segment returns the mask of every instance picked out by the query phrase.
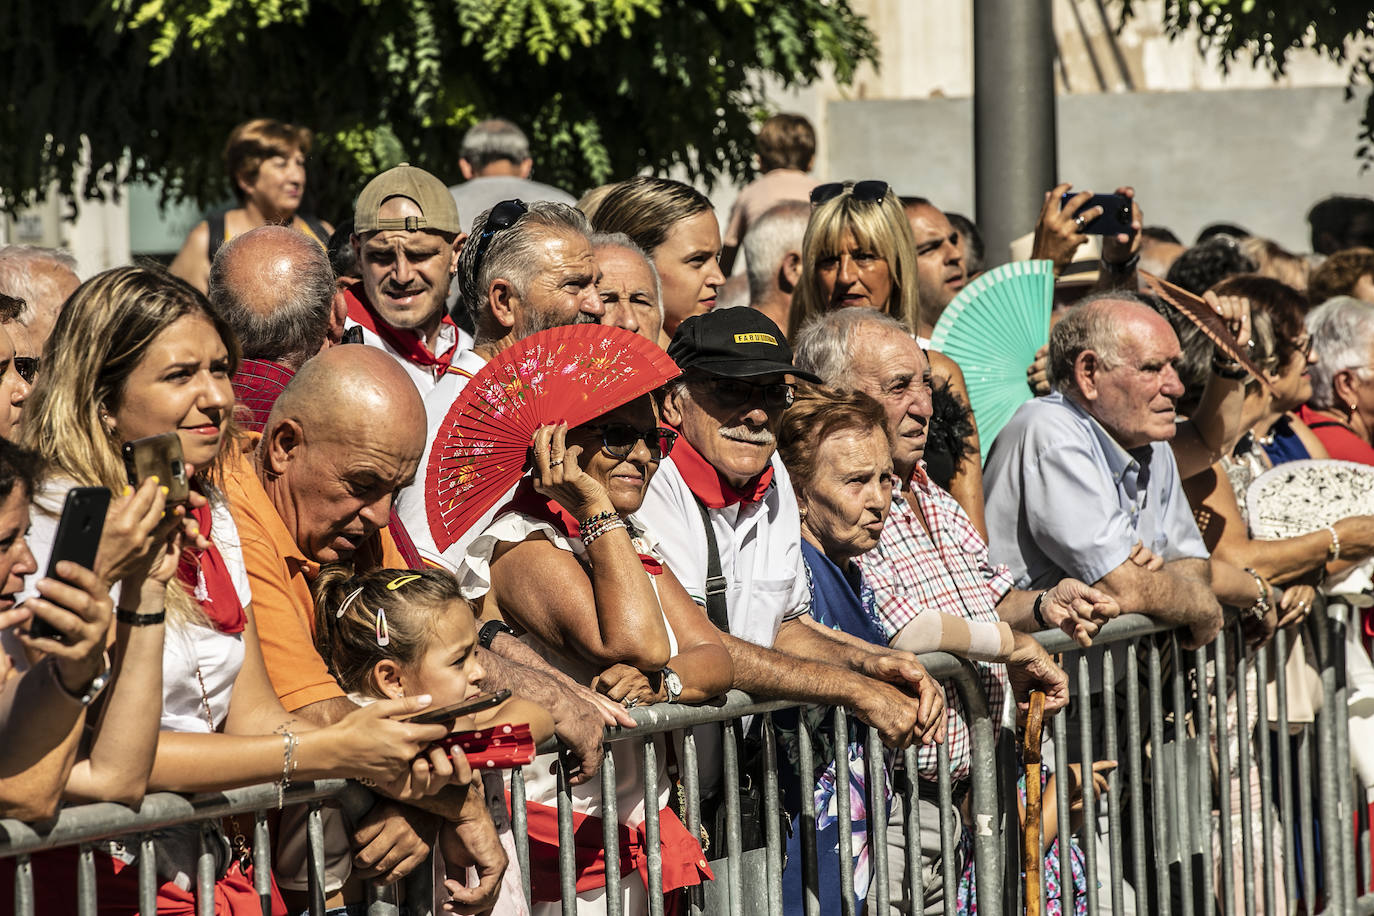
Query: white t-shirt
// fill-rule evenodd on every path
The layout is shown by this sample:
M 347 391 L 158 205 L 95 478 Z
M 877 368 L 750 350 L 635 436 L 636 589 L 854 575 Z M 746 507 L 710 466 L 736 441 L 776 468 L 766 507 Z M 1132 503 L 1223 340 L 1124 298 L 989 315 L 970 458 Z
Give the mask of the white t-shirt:
M 486 365 L 486 360 L 467 348 L 455 357 L 448 372 L 441 377 L 424 399 L 427 424 L 426 445 L 413 483 L 396 496 L 395 510 L 421 557 L 427 564 L 456 572 L 465 557 L 468 545 L 492 523 L 496 513 L 509 499 L 514 489 L 504 495 L 455 543 L 445 550 L 440 551 L 431 532 L 428 515 L 428 504 L 433 498 L 425 483 L 433 446 L 450 408 L 470 379 Z
M 217 728 L 227 716 L 230 695 L 244 658 L 242 634 L 225 634 L 206 626 L 168 626 L 163 657 L 163 705 L 160 729 L 185 732 L 208 732 L 197 668 L 205 681 L 205 693 Z M 52 479 L 41 484 L 34 497 L 28 541 L 40 573 L 29 578 L 17 599 L 21 602 L 37 594 L 36 585 L 47 567 L 66 494 L 75 484 L 69 479 Z M 211 511 L 211 535 L 231 575 L 240 603 L 246 607 L 251 600 L 251 591 L 242 554 L 240 537 L 223 494 L 213 489 L 209 492 Z M 119 589 L 118 583 L 110 593 L 117 602 Z
M 415 384 L 422 396 L 426 395 L 436 386 L 437 382 L 433 369 L 413 363 L 373 331 L 349 318 L 344 325 L 346 330 L 355 326 L 361 329 L 363 344 L 381 349 L 395 358 Z M 434 352 L 441 355 L 456 343 L 459 351 L 469 351 L 473 344 L 473 340 L 470 334 L 454 325 L 445 323 L 440 327 L 437 347 Z
M 726 597 L 731 636 L 771 648 L 782 621 L 809 612 L 810 598 L 801 553 L 800 519 L 796 497 L 780 457 L 772 455 L 773 481 L 759 502 L 708 510 L 720 557 L 722 575 L 729 585 Z M 657 544 L 667 563 L 693 600 L 705 608 L 708 548 L 699 507 L 689 486 L 669 454 L 653 476 L 638 516 L 661 537 Z

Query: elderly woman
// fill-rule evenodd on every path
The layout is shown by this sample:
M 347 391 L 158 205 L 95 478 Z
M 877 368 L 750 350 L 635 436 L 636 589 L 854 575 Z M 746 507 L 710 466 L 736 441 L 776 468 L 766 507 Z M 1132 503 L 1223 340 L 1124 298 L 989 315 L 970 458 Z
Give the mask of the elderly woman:
M 869 180 L 819 185 L 811 194 L 813 211 L 802 244 L 802 272 L 793 301 L 787 337 L 795 342 L 799 331 L 811 317 L 840 307 L 870 307 L 896 318 L 926 348 L 929 342 L 917 336 L 920 318 L 915 237 L 897 196 L 883 181 Z M 928 351 L 933 377 L 934 415 L 926 456 L 929 476 L 955 496 L 980 533 L 986 538 L 978 435 L 963 375 L 956 362 L 935 351 Z
M 715 306 L 717 291 L 726 282 L 719 263 L 721 240 L 719 225 L 709 199 L 683 182 L 643 175 L 618 184 L 607 191 L 588 216 L 597 232 L 625 233 L 650 256 L 661 280 L 661 302 L 664 315 L 659 343 L 666 348 L 681 321 L 692 315 L 704 313 Z
M 229 136 L 223 155 L 231 187 L 239 205 L 230 209 L 216 211 L 192 228 L 170 268 L 171 273 L 186 280 L 203 293 L 207 291 L 211 263 L 218 248 L 228 239 L 264 225 L 279 225 L 297 229 L 325 247 L 334 229 L 325 221 L 299 212 L 306 184 L 306 160 L 313 142 L 313 133 L 307 128 L 270 119 L 255 119 L 237 125 Z
M 733 681 L 733 665 L 718 632 L 661 560 L 652 534 L 635 517 L 651 479 L 677 434 L 661 426 L 653 398 L 645 395 L 570 430 L 565 424 L 541 427 L 533 438 L 534 468 L 483 534 L 470 545 L 458 573 L 466 599 L 484 598 L 483 617 L 501 618 L 522 633 L 525 641 L 573 681 L 593 688 L 628 707 L 659 702 L 700 702 L 723 693 Z M 622 872 L 643 865 L 645 807 L 641 753 L 632 741 L 612 745 L 617 777 L 617 811 L 605 812 L 597 785 L 573 787 L 573 815 L 578 823 L 613 816 L 620 824 Z M 558 908 L 556 785 L 548 755 L 526 770 L 533 896 L 537 911 L 552 913 Z M 670 784 L 663 766 L 671 749 L 659 748 L 660 831 L 665 891 L 686 888 L 710 877 L 701 849 L 668 806 Z M 607 906 L 601 831 L 592 824 L 577 830 L 578 913 L 603 912 Z M 643 912 L 648 904 L 644 880 L 622 882 L 624 912 Z
M 1312 368 L 1312 395 L 1308 403 L 1297 414 L 1324 445 L 1331 458 L 1374 465 L 1374 305 L 1351 297 L 1331 299 L 1307 314 L 1306 323 L 1316 361 Z

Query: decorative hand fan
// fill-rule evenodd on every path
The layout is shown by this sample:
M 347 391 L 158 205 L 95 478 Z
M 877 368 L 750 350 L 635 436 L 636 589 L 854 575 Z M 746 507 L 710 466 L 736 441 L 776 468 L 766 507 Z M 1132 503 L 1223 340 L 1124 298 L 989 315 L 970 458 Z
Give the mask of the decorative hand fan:
M 447 549 L 509 490 L 523 474 L 534 431 L 541 425 L 563 421 L 575 427 L 633 400 L 681 374 L 664 350 L 637 334 L 614 327 L 575 325 L 542 330 L 500 353 L 469 381 L 448 411 L 433 444 L 425 478 L 428 522 L 438 550 Z
M 1048 342 L 1054 287 L 1052 264 L 1050 260 L 1014 261 L 988 271 L 973 280 L 948 305 L 938 321 L 931 336 L 931 347 L 957 361 L 964 375 L 978 429 L 982 456 L 985 460 L 994 438 L 1020 405 L 1034 397 L 1026 381 L 1026 371 L 1035 358 L 1036 351 Z
M 1256 478 L 1247 489 L 1246 497 L 1251 535 L 1257 539 L 1287 538 L 1322 529 L 1341 519 L 1355 515 L 1374 514 L 1374 467 L 1358 463 L 1338 460 L 1301 460 L 1280 464 Z
M 1224 321 L 1203 298 L 1144 271 L 1138 271 L 1150 290 L 1176 309 L 1195 325 L 1224 352 L 1237 361 L 1272 394 L 1276 394 L 1262 370 L 1249 356 L 1246 347 L 1239 344 Z

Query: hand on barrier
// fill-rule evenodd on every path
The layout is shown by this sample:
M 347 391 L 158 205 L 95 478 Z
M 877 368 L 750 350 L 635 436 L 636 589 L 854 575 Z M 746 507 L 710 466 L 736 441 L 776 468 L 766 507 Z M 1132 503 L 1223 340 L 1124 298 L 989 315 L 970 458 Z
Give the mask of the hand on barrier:
M 863 661 L 863 673 L 869 677 L 892 684 L 904 693 L 917 699 L 916 738 L 924 744 L 942 743 L 947 731 L 947 722 L 944 691 L 940 684 L 930 676 L 924 666 L 913 653 L 899 650 L 890 650 L 884 653 L 875 652 Z
M 1292 585 L 1282 591 L 1282 596 L 1277 604 L 1281 615 L 1277 621 L 1277 627 L 1282 628 L 1303 621 L 1310 612 L 1316 597 L 1316 590 L 1310 585 Z
M 445 827 L 440 833 L 440 850 L 446 863 L 453 869 L 476 868 L 478 883 L 471 887 L 450 878 L 444 882 L 450 897 L 443 903 L 442 910 L 447 913 L 488 914 L 497 902 L 508 859 L 486 806 L 482 791 L 478 788 L 470 792 L 458 822 Z
M 602 672 L 593 682 L 593 689 L 625 708 L 641 705 L 648 705 L 666 700 L 661 683 L 657 687 L 650 683 L 650 677 L 635 667 L 625 664 L 616 664 Z
M 381 798 L 357 826 L 353 834 L 355 874 L 359 877 L 370 878 L 382 885 L 393 883 L 424 864 L 431 848 L 425 837 L 434 837 L 443 822 L 438 816 Z
M 1043 690 L 1045 696 L 1045 713 L 1050 714 L 1066 706 L 1069 701 L 1067 676 L 1039 643 L 1029 634 L 1015 632 L 1012 654 L 1007 662 L 1008 677 L 1019 708 L 1024 711 L 1028 708 L 1029 693 L 1033 689 Z
M 394 798 L 409 800 L 433 794 L 450 782 L 471 779 L 471 771 L 460 753 L 451 759 L 440 748 L 437 754 L 431 753 L 430 745 L 447 735 L 446 725 L 421 725 L 394 718 L 426 709 L 433 702 L 431 697 L 424 695 L 376 702 L 355 710 L 331 726 L 301 736 L 302 742 L 328 741 L 340 775 L 374 781 L 384 793 Z
M 1062 630 L 1085 648 L 1092 644 L 1092 640 L 1102 625 L 1120 614 L 1120 607 L 1117 601 L 1105 592 L 1073 578 L 1065 578 L 1047 591 L 1041 606 L 1041 614 L 1047 623 Z
M 554 719 L 556 736 L 569 748 L 564 760 L 569 765 L 569 781 L 573 786 L 588 782 L 600 768 L 603 754 L 603 729 L 606 724 L 633 725 L 634 721 L 623 707 L 618 707 L 620 717 L 613 722 L 606 721 L 611 717 L 606 706 L 617 705 L 608 699 L 584 688 L 579 687 L 561 695 L 556 706 L 550 710 Z

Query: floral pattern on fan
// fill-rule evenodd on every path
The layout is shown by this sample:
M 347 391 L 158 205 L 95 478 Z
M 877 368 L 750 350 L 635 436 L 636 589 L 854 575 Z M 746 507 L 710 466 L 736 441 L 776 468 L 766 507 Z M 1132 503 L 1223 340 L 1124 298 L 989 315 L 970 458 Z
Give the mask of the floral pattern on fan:
M 1246 497 L 1252 537 L 1259 539 L 1288 538 L 1323 529 L 1341 519 L 1355 515 L 1374 514 L 1374 467 L 1354 462 L 1335 460 L 1299 460 L 1278 465 L 1255 479 L 1247 490 Z
M 434 441 L 425 479 L 427 516 L 437 548 L 444 551 L 503 496 L 523 474 L 533 433 L 541 425 L 565 421 L 572 427 L 584 423 L 654 389 L 680 373 L 662 348 L 638 335 L 618 328 L 578 324 L 539 332 L 501 352 L 471 379 L 450 407 Z

